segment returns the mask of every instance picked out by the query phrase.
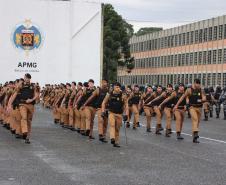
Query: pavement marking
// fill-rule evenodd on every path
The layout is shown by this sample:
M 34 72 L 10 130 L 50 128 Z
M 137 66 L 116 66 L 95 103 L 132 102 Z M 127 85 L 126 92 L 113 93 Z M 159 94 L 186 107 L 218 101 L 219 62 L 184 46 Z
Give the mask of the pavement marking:
M 210 141 L 214 141 L 214 142 L 226 144 L 226 141 L 215 139 L 207 137 L 204 137 L 200 136 L 200 139 L 202 139 Z M 193 135 L 189 134 L 183 132 L 180 134 L 192 137 L 192 136 Z M 139 124 L 143 127 L 145 127 L 147 126 L 143 124 Z M 150 128 L 154 129 L 157 127 L 152 127 Z M 176 133 L 176 131 L 173 131 L 171 132 Z

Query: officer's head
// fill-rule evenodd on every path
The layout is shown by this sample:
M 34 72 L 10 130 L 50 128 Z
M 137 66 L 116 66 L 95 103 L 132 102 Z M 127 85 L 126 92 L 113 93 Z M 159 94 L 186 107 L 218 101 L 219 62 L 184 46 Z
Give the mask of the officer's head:
M 118 93 L 121 91 L 121 84 L 118 82 L 117 81 L 114 85 L 114 87 L 113 87 L 115 92 Z
M 104 88 L 108 87 L 108 80 L 104 79 L 103 78 L 101 83 L 102 87 L 106 87 Z
M 78 82 L 77 88 L 80 89 L 84 86 L 83 85 L 82 82 Z
M 24 82 L 26 83 L 30 83 L 31 77 L 32 76 L 28 73 L 26 73 L 24 77 Z
M 94 80 L 92 79 L 91 78 L 88 82 L 88 84 L 89 88 L 93 88 L 94 86 Z
M 138 92 L 139 90 L 139 86 L 138 85 L 134 85 L 134 91 Z
M 76 82 L 72 82 L 71 85 L 72 88 L 74 89 L 76 86 Z
M 201 88 L 201 83 L 199 79 L 195 79 L 194 82 L 194 87 L 197 88 Z
M 157 92 L 160 93 L 162 92 L 162 87 L 163 86 L 159 85 L 157 87 Z
M 172 84 L 168 84 L 167 87 L 167 91 L 172 92 L 173 88 Z
M 131 87 L 129 85 L 126 89 L 127 94 L 128 93 L 131 93 L 132 91 Z
M 216 89 L 217 92 L 221 92 L 221 87 L 219 86 L 217 86 Z
M 213 86 L 209 87 L 209 92 L 213 93 L 214 92 L 214 88 L 212 87 Z
M 179 91 L 183 92 L 185 89 L 185 87 L 183 83 L 180 83 L 178 87 Z
M 146 92 L 151 93 L 153 92 L 153 90 L 151 86 L 149 84 L 146 88 Z

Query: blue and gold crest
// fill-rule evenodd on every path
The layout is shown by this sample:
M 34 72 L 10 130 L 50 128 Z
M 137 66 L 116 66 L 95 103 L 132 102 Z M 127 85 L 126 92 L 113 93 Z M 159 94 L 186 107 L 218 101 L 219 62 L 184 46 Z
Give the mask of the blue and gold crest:
M 42 41 L 42 37 L 41 33 L 37 27 L 38 26 L 33 25 L 31 21 L 29 20 L 25 20 L 24 24 L 18 25 L 13 33 L 13 42 L 16 48 L 21 49 L 26 51 L 30 51 L 36 49 L 38 49 L 41 45 Z

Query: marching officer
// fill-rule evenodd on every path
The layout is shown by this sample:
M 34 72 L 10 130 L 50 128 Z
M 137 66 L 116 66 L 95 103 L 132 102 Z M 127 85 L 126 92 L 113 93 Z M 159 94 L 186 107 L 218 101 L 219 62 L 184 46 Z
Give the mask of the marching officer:
M 133 128 L 134 129 L 136 129 L 139 125 L 139 113 L 141 106 L 141 101 L 142 95 L 141 93 L 138 85 L 135 85 L 133 91 L 128 99 L 128 101 L 131 106 L 131 111 L 133 115 L 134 113 Z
M 148 105 L 149 102 L 153 100 L 154 96 L 153 95 L 153 90 L 151 86 L 147 86 L 145 91 L 143 95 L 143 103 L 142 103 L 146 118 L 147 125 L 146 126 L 146 130 L 147 132 L 151 132 L 151 118 L 154 111 L 152 106 Z
M 208 121 L 208 115 L 210 112 L 210 106 L 214 100 L 213 96 L 212 95 L 209 90 L 210 89 L 206 87 L 205 86 L 204 91 L 206 97 L 206 101 L 203 103 L 204 117 L 204 121 Z
M 214 98 L 216 101 L 215 107 L 216 105 L 215 109 L 216 113 L 216 118 L 219 118 L 221 107 L 220 96 L 222 92 L 221 88 L 222 87 L 218 86 L 217 85 L 216 90 L 214 94 Z
M 224 120 L 226 120 L 226 87 L 224 87 L 222 92 L 220 98 L 219 98 L 221 103 L 223 104 L 223 108 L 224 116 Z
M 178 101 L 176 105 L 175 104 L 175 109 L 178 109 L 179 105 L 183 102 L 184 99 L 188 97 L 189 98 L 190 110 L 191 117 L 192 123 L 193 141 L 193 143 L 199 143 L 198 139 L 199 137 L 198 132 L 199 134 L 199 127 L 201 116 L 202 109 L 203 103 L 206 99 L 204 92 L 201 89 L 200 81 L 199 79 L 195 79 L 193 84 L 192 87 L 187 89 L 186 91 Z
M 104 142 L 102 143 L 107 143 L 106 136 L 107 129 L 108 123 L 108 111 L 105 112 L 105 114 L 102 114 L 101 106 L 106 95 L 109 91 L 108 82 L 107 80 L 103 79 L 101 83 L 101 86 L 96 89 L 93 93 L 91 97 L 85 102 L 84 106 L 85 106 L 91 103 L 93 107 L 95 107 L 97 111 L 98 125 L 99 141 Z
M 107 94 L 102 104 L 102 114 L 104 115 L 106 111 L 106 107 L 108 103 L 109 117 L 110 129 L 110 133 L 111 145 L 112 143 L 114 147 L 120 147 L 119 142 L 119 137 L 120 129 L 123 119 L 125 122 L 128 118 L 128 105 L 126 96 L 121 92 L 121 84 L 117 82 L 114 84 L 113 91 Z M 126 112 L 126 116 L 123 117 L 123 112 Z
M 31 84 L 31 76 L 28 72 L 24 77 L 24 82 L 22 85 L 18 90 L 19 98 L 19 109 L 21 116 L 21 128 L 23 139 L 25 139 L 25 143 L 30 144 L 30 140 L 31 128 L 31 124 L 34 111 L 34 106 L 36 102 L 36 100 L 39 96 L 34 86 L 32 85 Z

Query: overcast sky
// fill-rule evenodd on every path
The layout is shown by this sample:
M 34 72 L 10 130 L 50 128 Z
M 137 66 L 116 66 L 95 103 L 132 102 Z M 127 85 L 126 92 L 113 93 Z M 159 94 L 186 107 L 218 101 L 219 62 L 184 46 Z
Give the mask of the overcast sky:
M 111 3 L 115 8 L 118 13 L 122 15 L 124 19 L 129 20 L 127 21 L 134 25 L 135 31 L 141 27 L 150 26 L 157 26 L 162 27 L 165 29 L 192 22 L 219 16 L 226 14 L 226 0 L 92 0 L 98 2 Z

